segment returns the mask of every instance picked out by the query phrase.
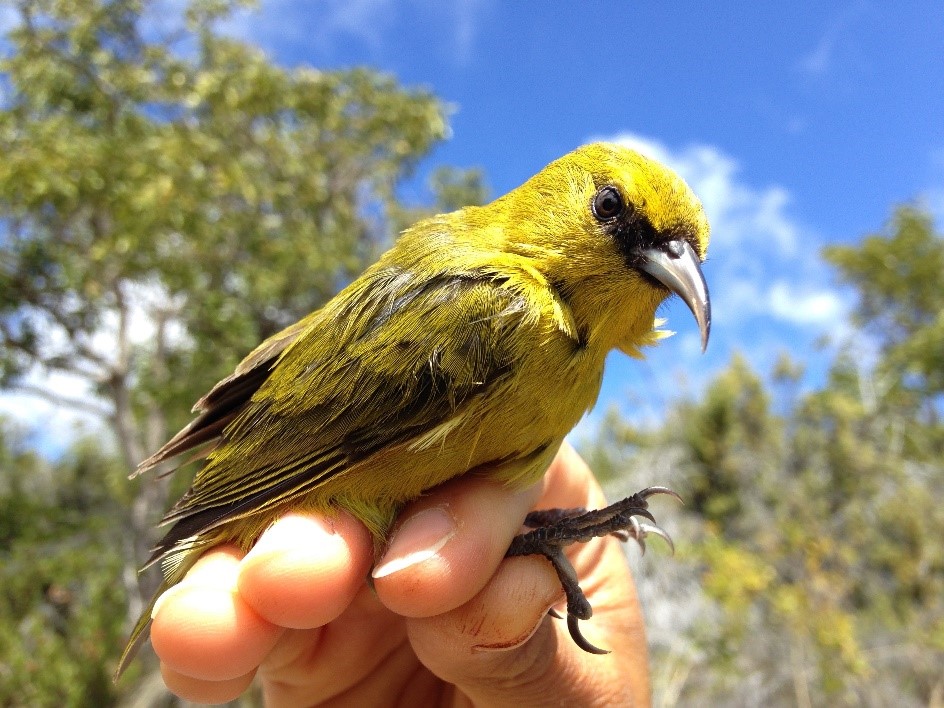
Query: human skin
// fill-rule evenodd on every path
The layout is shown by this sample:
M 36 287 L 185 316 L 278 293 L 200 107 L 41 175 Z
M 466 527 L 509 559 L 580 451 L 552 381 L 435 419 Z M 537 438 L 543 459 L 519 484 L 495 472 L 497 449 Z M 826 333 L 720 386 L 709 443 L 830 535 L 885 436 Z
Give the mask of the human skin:
M 565 442 L 541 483 L 522 491 L 468 475 L 437 488 L 404 508 L 384 557 L 375 566 L 372 590 L 365 581 L 375 558 L 371 536 L 361 524 L 345 513 L 329 517 L 288 515 L 271 526 L 247 555 L 229 545 L 209 550 L 179 584 L 166 591 L 156 606 L 151 636 L 166 685 L 183 698 L 208 704 L 237 698 L 257 677 L 268 706 L 417 705 L 442 706 L 626 706 L 650 704 L 648 662 L 643 619 L 621 544 L 613 536 L 571 546 L 568 553 L 595 614 L 580 627 L 592 644 L 612 650 L 608 655 L 586 654 L 571 641 L 565 623 L 546 614 L 563 599 L 560 583 L 549 562 L 538 556 L 503 558 L 526 513 L 533 508 L 602 507 L 606 500 L 584 460 Z

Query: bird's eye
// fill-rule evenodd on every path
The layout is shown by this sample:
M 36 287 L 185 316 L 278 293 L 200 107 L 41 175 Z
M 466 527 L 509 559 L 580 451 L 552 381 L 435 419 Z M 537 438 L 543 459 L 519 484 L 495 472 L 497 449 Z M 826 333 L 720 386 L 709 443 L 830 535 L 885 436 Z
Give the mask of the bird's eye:
M 619 215 L 623 211 L 624 205 L 623 199 L 617 188 L 610 186 L 605 186 L 598 191 L 593 200 L 592 207 L 594 216 L 599 220 L 606 220 L 611 219 Z

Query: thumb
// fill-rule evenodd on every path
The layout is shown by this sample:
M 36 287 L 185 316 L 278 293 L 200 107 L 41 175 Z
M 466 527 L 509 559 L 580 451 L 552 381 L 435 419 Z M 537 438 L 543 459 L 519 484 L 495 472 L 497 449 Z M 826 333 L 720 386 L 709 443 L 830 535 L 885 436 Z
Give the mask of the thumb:
M 595 612 L 591 620 L 580 625 L 592 642 L 613 651 L 603 656 L 585 653 L 569 638 L 566 623 L 548 616 L 546 610 L 562 601 L 561 583 L 549 562 L 538 556 L 505 558 L 483 588 L 469 600 L 441 614 L 407 619 L 409 639 L 419 659 L 430 671 L 465 695 L 476 706 L 507 705 L 645 705 L 649 703 L 648 666 L 644 626 L 634 586 L 620 542 L 609 537 L 571 547 L 569 554 Z M 588 468 L 572 449 L 565 445 L 549 471 L 540 507 L 598 505 L 603 498 Z
M 614 651 L 607 656 L 584 653 L 570 638 L 564 622 L 548 616 L 547 609 L 562 599 L 559 580 L 549 563 L 540 558 L 506 558 L 486 587 L 462 607 L 437 616 L 407 620 L 409 639 L 418 658 L 429 670 L 469 699 L 474 706 L 514 705 L 523 706 L 564 705 L 647 705 L 649 700 L 645 639 L 639 616 L 637 627 L 626 621 L 625 598 L 606 597 L 606 592 L 593 593 L 594 618 L 584 625 L 591 639 Z M 618 563 L 624 564 L 619 547 L 612 549 Z M 619 580 L 610 574 L 606 582 Z

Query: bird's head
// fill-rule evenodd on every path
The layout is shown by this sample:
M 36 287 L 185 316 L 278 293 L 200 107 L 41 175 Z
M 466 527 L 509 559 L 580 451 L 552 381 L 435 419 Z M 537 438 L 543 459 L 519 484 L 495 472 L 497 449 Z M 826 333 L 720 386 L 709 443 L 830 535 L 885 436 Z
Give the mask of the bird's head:
M 711 322 L 709 293 L 700 267 L 706 256 L 710 229 L 700 201 L 681 178 L 665 166 L 630 149 L 613 144 L 597 143 L 582 147 L 552 163 L 527 182 L 497 202 L 505 215 L 506 250 L 527 256 L 569 304 L 577 324 L 590 339 L 635 354 L 639 346 L 654 342 L 653 325 L 656 309 L 672 293 L 678 294 L 692 311 L 699 326 L 703 350 L 707 344 Z

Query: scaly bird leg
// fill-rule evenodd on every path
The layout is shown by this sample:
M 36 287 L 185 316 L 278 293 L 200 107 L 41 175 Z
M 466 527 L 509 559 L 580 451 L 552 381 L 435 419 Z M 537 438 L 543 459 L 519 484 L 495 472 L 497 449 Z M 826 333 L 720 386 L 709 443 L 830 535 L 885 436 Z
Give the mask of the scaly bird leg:
M 674 553 L 674 545 L 668 534 L 658 526 L 648 508 L 648 497 L 658 494 L 666 494 L 681 500 L 677 494 L 666 487 L 654 485 L 602 509 L 589 511 L 579 508 L 534 511 L 525 518 L 524 525 L 535 530 L 514 537 L 505 557 L 538 554 L 543 555 L 551 562 L 559 578 L 566 597 L 568 629 L 577 646 L 590 653 L 607 654 L 608 650 L 598 648 L 585 639 L 579 629 L 578 622 L 592 617 L 592 608 L 580 587 L 576 572 L 564 553 L 564 547 L 577 542 L 584 543 L 594 538 L 613 534 L 623 541 L 635 539 L 645 554 L 645 538 L 651 534 L 663 537 Z M 638 516 L 646 518 L 653 523 L 639 522 Z M 557 613 L 551 610 L 551 614 L 558 618 Z

